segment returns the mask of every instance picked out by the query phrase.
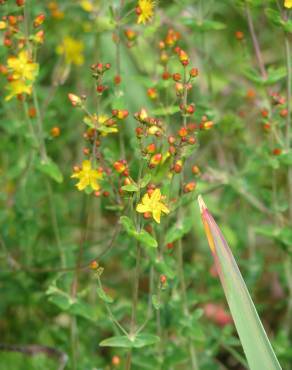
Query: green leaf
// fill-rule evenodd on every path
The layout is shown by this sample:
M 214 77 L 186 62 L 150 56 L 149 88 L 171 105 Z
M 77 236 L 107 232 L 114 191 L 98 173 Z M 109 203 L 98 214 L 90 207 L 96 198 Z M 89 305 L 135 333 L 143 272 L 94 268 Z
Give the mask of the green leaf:
M 288 166 L 292 165 L 292 151 L 288 151 L 290 152 L 284 153 L 282 154 L 277 157 L 281 164 L 287 165 Z
M 273 68 L 272 67 L 268 69 L 268 77 L 265 79 L 259 74 L 257 70 L 250 68 L 248 68 L 244 69 L 243 73 L 245 76 L 247 78 L 251 81 L 261 86 L 265 86 L 272 85 L 276 83 L 285 77 L 287 73 L 285 67 Z
M 184 220 L 178 219 L 176 223 L 169 228 L 166 234 L 165 241 L 167 243 L 171 243 L 182 238 L 185 235 L 191 230 L 193 223 L 193 222 L 192 218 L 188 217 L 187 216 Z
M 97 287 L 97 293 L 100 299 L 105 302 L 107 303 L 111 303 L 113 302 L 113 298 L 106 294 L 104 290 L 100 287 Z
M 159 310 L 161 306 L 161 302 L 159 300 L 157 295 L 152 295 L 152 301 L 153 307 L 157 310 Z
M 276 357 L 256 310 L 232 253 L 219 228 L 207 208 L 201 197 L 198 198 L 199 203 L 206 235 L 223 288 L 236 328 L 248 362 L 250 369 L 255 370 L 269 369 L 274 370 L 280 370 L 281 367 Z
M 152 111 L 153 115 L 164 116 L 171 115 L 176 113 L 180 111 L 180 110 L 179 106 L 175 105 L 177 106 L 169 106 L 155 109 Z
M 37 164 L 36 166 L 39 171 L 56 181 L 58 183 L 62 183 L 63 181 L 63 177 L 62 173 L 59 168 L 58 165 L 49 158 L 45 159 L 47 160 L 40 160 Z
M 146 247 L 156 248 L 158 245 L 157 241 L 146 231 L 143 229 L 139 232 L 136 230 L 134 225 L 131 219 L 125 216 L 121 216 L 123 217 L 120 217 L 120 222 L 129 236 L 133 237 Z
M 140 188 L 143 188 L 147 186 L 151 180 L 151 174 L 146 174 L 140 181 Z
M 159 337 L 151 334 L 139 334 L 137 335 L 132 337 L 126 336 L 117 336 L 108 338 L 100 342 L 100 346 L 105 347 L 115 347 L 120 348 L 118 347 L 127 348 L 140 348 L 158 343 L 161 339 Z
M 137 192 L 139 189 L 137 185 L 133 183 L 134 184 L 130 184 L 122 186 L 121 189 L 128 192 Z
M 226 25 L 223 23 L 218 21 L 203 19 L 205 20 L 197 20 L 193 18 L 183 18 L 182 21 L 185 25 L 190 26 L 192 29 L 203 32 L 208 31 L 217 31 L 222 30 L 226 28 Z

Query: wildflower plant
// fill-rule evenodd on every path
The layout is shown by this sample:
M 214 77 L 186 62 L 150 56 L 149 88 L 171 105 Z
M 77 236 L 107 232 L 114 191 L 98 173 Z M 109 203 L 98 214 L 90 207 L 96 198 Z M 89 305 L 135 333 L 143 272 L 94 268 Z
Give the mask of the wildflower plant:
M 258 319 L 250 297 L 252 297 L 272 344 L 258 323 L 268 351 L 265 361 L 272 357 L 277 369 L 290 363 L 291 355 L 288 344 L 291 322 L 291 161 L 291 109 L 290 2 L 228 1 L 221 2 L 201 1 L 165 2 L 152 0 L 114 1 L 79 0 L 75 1 L 0 0 L 0 29 L 1 117 L 0 129 L 3 134 L 3 157 L 0 162 L 2 194 L 1 198 L 0 279 L 5 283 L 0 310 L 5 316 L 0 347 L 0 365 L 17 369 L 55 368 L 57 362 L 60 369 L 109 369 L 202 370 L 247 368 L 247 362 L 260 366 L 254 356 L 253 341 L 248 342 L 249 331 L 242 325 L 240 305 L 229 300 L 244 291 L 255 323 Z M 242 281 L 228 285 L 227 305 L 217 277 L 224 283 L 238 271 L 235 262 L 230 265 L 219 230 L 201 200 L 202 215 L 214 260 L 210 257 L 196 201 L 199 193 L 206 197 L 239 265 L 250 294 Z M 274 50 L 281 40 L 282 55 Z M 16 358 L 20 352 L 26 360 L 22 362 Z M 36 362 L 32 363 L 29 354 L 33 354 Z

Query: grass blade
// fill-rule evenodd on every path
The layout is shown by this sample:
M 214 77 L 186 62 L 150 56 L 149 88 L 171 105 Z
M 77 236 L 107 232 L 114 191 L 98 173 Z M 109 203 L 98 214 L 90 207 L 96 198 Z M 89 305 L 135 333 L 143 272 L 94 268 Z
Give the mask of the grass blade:
M 256 310 L 240 272 L 232 253 L 225 240 L 219 228 L 207 208 L 201 196 L 198 199 L 206 235 L 225 294 L 235 325 L 245 353 L 249 366 L 251 370 L 275 370 L 282 369 L 276 357 Z

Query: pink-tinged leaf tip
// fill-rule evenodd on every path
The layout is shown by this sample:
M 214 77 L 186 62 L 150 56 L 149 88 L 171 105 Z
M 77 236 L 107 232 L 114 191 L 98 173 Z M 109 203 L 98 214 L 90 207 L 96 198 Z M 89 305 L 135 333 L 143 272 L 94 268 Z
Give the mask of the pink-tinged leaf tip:
M 198 201 L 201 213 L 203 213 L 204 210 L 208 208 L 207 207 L 201 195 L 199 195 L 197 199 Z

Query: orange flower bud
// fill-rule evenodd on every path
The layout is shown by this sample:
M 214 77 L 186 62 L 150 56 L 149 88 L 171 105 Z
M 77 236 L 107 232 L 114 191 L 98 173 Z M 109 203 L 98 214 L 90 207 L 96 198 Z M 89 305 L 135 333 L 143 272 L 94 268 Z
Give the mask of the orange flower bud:
M 112 357 L 112 365 L 115 366 L 119 366 L 121 362 L 120 357 L 115 355 L 115 356 Z
M 113 166 L 118 173 L 122 173 L 126 168 L 126 165 L 121 161 L 116 161 Z
M 242 41 L 244 38 L 244 33 L 241 31 L 236 31 L 235 34 L 236 39 L 240 41 Z
M 174 245 L 173 243 L 172 243 L 167 243 L 166 247 L 168 247 L 166 248 L 170 250 L 173 249 Z
M 173 169 L 175 173 L 180 173 L 182 170 L 182 162 L 183 161 L 179 160 L 174 164 Z
M 191 104 L 187 106 L 186 111 L 188 114 L 193 114 L 195 112 L 195 108 L 194 104 Z
M 24 6 L 25 4 L 25 0 L 16 0 L 16 1 L 17 6 L 21 7 L 19 6 Z
M 56 126 L 52 128 L 50 132 L 52 137 L 56 137 L 60 136 L 61 131 L 59 127 L 57 126 Z
M 116 75 L 114 78 L 114 82 L 117 86 L 118 85 L 121 83 L 121 79 L 122 80 L 120 75 Z
M 263 124 L 263 128 L 266 132 L 270 131 L 271 127 L 271 124 L 268 122 L 267 122 Z
M 280 112 L 280 116 L 283 118 L 285 118 L 288 114 L 288 110 L 286 109 L 282 109 Z
M 96 262 L 98 261 L 95 261 L 95 260 L 91 262 L 90 265 L 90 269 L 95 270 L 97 270 L 99 266 L 100 265 Z
M 43 23 L 45 19 L 45 15 L 42 13 L 40 14 L 34 19 L 33 24 L 35 28 L 36 28 L 43 24 Z
M 180 49 L 179 53 L 179 57 L 180 61 L 182 64 L 183 65 L 185 66 L 189 64 L 189 58 L 187 54 L 184 50 Z
M 40 44 L 43 44 L 44 42 L 45 33 L 44 30 L 40 30 L 36 33 L 35 37 L 35 41 Z
M 178 95 L 182 94 L 184 90 L 184 86 L 183 83 L 179 82 L 178 81 L 175 85 L 176 94 Z
M 90 149 L 86 147 L 84 148 L 83 149 L 83 154 L 87 156 L 90 154 Z
M 275 148 L 275 150 L 274 148 L 272 152 L 273 154 L 273 155 L 277 156 L 281 155 L 282 151 L 282 149 L 280 148 Z
M 136 136 L 139 138 L 141 138 L 143 134 L 143 128 L 142 127 L 138 127 L 134 130 L 136 131 Z
M 200 168 L 196 165 L 195 165 L 193 166 L 192 167 L 192 172 L 193 174 L 198 176 L 199 175 L 201 174 Z
M 157 90 L 154 88 L 148 88 L 147 93 L 147 94 L 149 98 L 154 100 L 157 99 L 158 95 Z
M 30 118 L 32 118 L 36 117 L 36 109 L 34 107 L 30 107 L 28 111 L 28 114 Z
M 263 118 L 267 118 L 269 114 L 268 110 L 266 109 L 262 109 L 261 112 L 261 114 Z
M 185 185 L 183 190 L 185 194 L 186 193 L 191 192 L 194 190 L 195 190 L 196 186 L 196 183 L 195 182 L 191 182 Z
M 178 131 L 178 135 L 181 137 L 186 137 L 188 134 L 188 132 L 186 128 L 184 127 L 183 127 Z
M 128 40 L 131 41 L 135 40 L 137 36 L 137 33 L 131 29 L 126 29 L 124 32 L 125 35 Z
M 204 130 L 208 130 L 212 128 L 214 125 L 213 121 L 205 121 L 207 122 L 202 122 L 200 125 L 200 129 Z
M 160 275 L 160 282 L 162 285 L 166 284 L 167 280 L 167 277 L 164 275 Z
M 170 155 L 174 155 L 176 152 L 176 147 L 172 145 L 170 145 L 168 151 Z
M 164 71 L 162 75 L 162 79 L 164 80 L 168 80 L 171 76 L 171 75 L 168 71 Z
M 189 73 L 191 78 L 197 77 L 199 72 L 197 68 L 192 68 Z
M 162 159 L 162 154 L 160 153 L 156 153 L 158 154 L 153 155 L 150 160 L 149 167 L 152 168 L 156 167 L 161 161 Z
M 156 149 L 156 147 L 154 143 L 149 144 L 146 148 L 146 152 L 150 154 L 151 154 L 155 153 Z
M 172 77 L 173 77 L 173 80 L 177 82 L 181 80 L 181 74 L 179 73 L 174 73 Z

